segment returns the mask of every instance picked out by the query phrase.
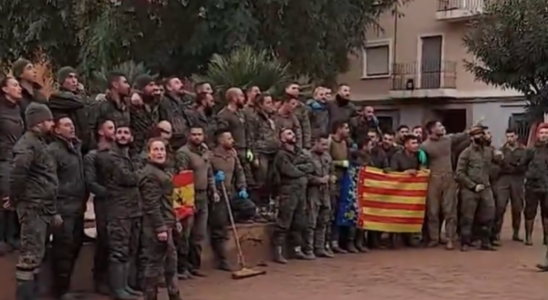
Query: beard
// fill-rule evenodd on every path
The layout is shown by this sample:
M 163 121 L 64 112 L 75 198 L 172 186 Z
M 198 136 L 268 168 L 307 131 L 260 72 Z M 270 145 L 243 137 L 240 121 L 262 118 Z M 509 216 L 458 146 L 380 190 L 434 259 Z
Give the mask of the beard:
M 349 103 L 350 101 L 349 99 L 345 98 L 342 96 L 338 94 L 337 93 L 336 98 L 337 103 L 344 105 Z
M 116 140 L 115 142 L 118 147 L 121 148 L 126 148 L 130 146 L 130 142 L 125 140 Z
M 289 139 L 285 141 L 286 144 L 294 146 L 294 144 L 295 146 L 297 142 L 296 139 Z
M 213 113 L 213 107 L 207 106 L 204 107 L 204 112 L 206 116 L 211 116 Z

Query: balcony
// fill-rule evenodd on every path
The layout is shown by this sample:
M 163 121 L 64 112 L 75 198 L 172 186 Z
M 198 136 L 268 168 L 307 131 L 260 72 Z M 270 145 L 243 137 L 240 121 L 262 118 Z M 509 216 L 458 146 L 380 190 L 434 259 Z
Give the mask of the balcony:
M 430 61 L 406 63 L 397 63 L 393 65 L 392 85 L 390 92 L 390 96 L 395 99 L 426 98 L 457 98 L 456 81 L 456 62 L 450 61 L 428 60 Z
M 485 3 L 490 0 L 438 0 L 438 8 L 436 14 L 436 19 L 440 21 L 457 22 L 465 21 L 469 20 L 482 13 L 484 9 Z

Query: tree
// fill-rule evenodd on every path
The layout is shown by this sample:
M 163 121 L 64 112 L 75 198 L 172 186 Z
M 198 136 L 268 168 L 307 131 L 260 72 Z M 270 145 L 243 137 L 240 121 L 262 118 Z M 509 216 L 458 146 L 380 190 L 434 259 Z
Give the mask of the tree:
M 473 73 L 478 80 L 498 87 L 514 89 L 524 94 L 529 103 L 528 108 L 531 117 L 538 121 L 548 109 L 548 11 L 545 0 L 498 0 L 496 1 L 486 1 L 487 5 L 483 13 L 472 23 L 465 36 L 464 43 L 470 53 L 477 59 L 465 61 L 466 69 Z
M 77 66 L 88 78 L 94 72 L 128 61 L 142 62 L 156 73 L 186 75 L 205 71 L 210 58 L 215 54 L 224 55 L 244 46 L 273 53 L 284 63 L 289 63 L 291 73 L 308 75 L 315 80 L 334 81 L 339 73 L 346 70 L 348 63 L 348 53 L 364 47 L 366 30 L 377 27 L 376 20 L 380 14 L 407 0 L 318 0 L 302 1 L 280 0 L 203 0 L 199 1 L 181 0 L 113 0 L 91 1 L 64 0 L 50 1 L 27 0 L 0 0 L 0 38 L 3 42 L 0 46 L 0 59 L 10 61 L 22 56 L 30 58 L 39 49 L 48 54 L 54 66 L 69 65 Z

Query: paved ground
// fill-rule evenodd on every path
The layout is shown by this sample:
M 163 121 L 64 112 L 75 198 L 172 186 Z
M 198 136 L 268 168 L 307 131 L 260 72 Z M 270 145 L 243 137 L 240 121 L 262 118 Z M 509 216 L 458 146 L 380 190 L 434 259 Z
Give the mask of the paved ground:
M 401 300 L 478 300 L 487 299 L 510 300 L 548 300 L 548 273 L 539 273 L 533 267 L 543 256 L 543 247 L 539 241 L 531 248 L 519 243 L 509 241 L 506 234 L 506 241 L 501 249 L 496 252 L 473 251 L 465 253 L 458 251 L 449 252 L 442 249 L 434 249 L 388 250 L 369 253 L 340 256 L 334 259 L 311 262 L 292 261 L 290 265 L 284 266 L 269 265 L 268 275 L 239 281 L 231 281 L 226 274 L 213 273 L 210 277 L 191 281 L 186 285 L 181 285 L 183 299 L 194 300 L 282 300 L 311 299 L 380 300 L 384 299 Z M 537 237 L 542 232 L 537 228 Z

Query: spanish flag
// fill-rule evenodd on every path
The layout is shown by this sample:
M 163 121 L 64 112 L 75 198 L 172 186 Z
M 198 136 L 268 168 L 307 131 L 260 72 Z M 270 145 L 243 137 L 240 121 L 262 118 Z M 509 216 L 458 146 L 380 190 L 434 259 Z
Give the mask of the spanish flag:
M 194 205 L 194 179 L 192 171 L 184 171 L 180 173 L 175 175 L 174 175 L 172 180 L 174 188 L 173 195 L 173 206 L 178 220 L 181 220 L 193 215 L 195 206 Z
M 385 173 L 380 169 L 369 167 L 362 167 L 358 179 L 358 198 L 359 212 L 358 227 L 367 230 L 397 233 L 418 233 L 422 231 L 422 225 L 424 221 L 426 197 L 429 174 L 428 170 L 420 171 L 414 176 L 398 172 L 390 173 Z

